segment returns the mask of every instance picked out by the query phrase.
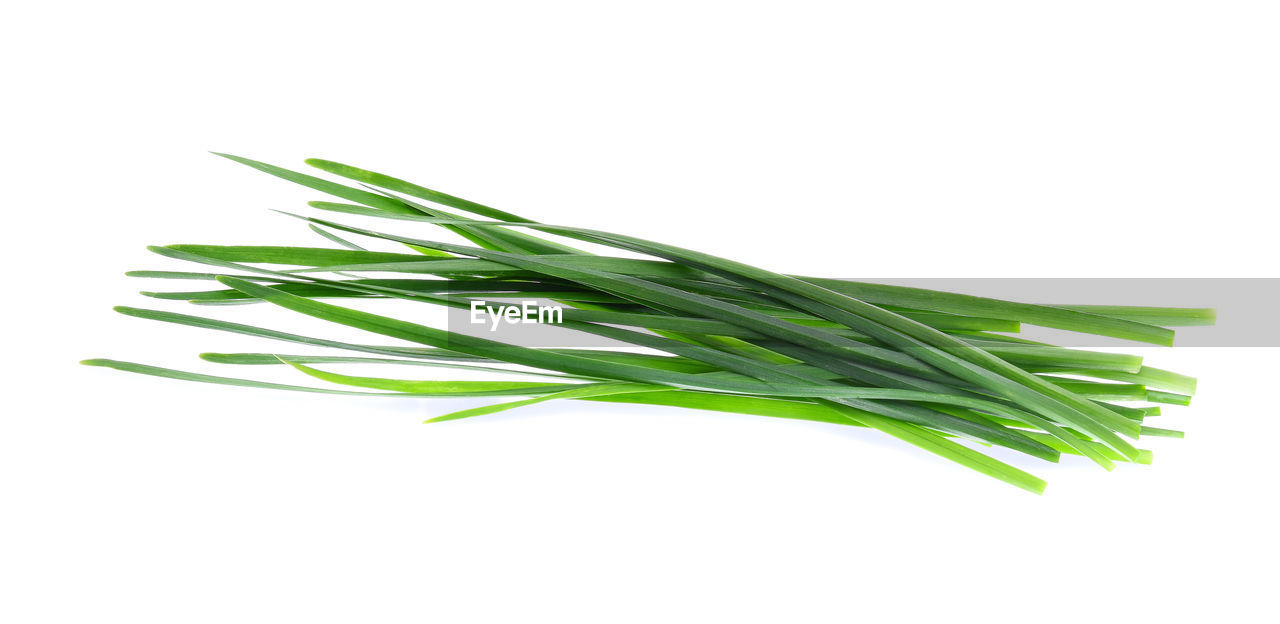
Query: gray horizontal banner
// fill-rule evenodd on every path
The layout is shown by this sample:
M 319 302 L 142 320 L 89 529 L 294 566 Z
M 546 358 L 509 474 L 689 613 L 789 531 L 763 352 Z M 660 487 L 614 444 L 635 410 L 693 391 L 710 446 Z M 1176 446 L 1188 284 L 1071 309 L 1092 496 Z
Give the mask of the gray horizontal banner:
M 1217 322 L 1211 326 L 1175 326 L 1175 346 L 1218 347 L 1280 347 L 1280 326 L 1275 322 L 1276 310 L 1280 308 L 1280 278 L 914 278 L 910 279 L 860 279 L 851 281 L 926 289 L 1008 301 L 1055 306 L 1134 306 L 1215 309 Z M 622 347 L 627 343 L 558 326 L 555 306 L 568 310 L 570 305 L 557 301 L 489 298 L 478 310 L 450 309 L 448 319 L 448 330 L 522 346 L 578 348 L 583 347 Z M 1142 344 L 1129 340 L 1042 327 L 1023 323 L 1018 333 L 994 332 L 1067 347 L 1133 346 Z M 1170 321 L 1152 319 L 1153 324 L 1165 325 Z

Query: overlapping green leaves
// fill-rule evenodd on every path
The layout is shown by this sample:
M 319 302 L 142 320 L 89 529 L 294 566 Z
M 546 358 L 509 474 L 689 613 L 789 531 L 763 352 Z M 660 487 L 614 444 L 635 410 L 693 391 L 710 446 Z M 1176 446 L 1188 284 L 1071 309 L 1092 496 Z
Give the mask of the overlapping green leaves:
M 203 304 L 265 304 L 400 342 L 363 344 L 307 336 L 209 317 L 135 308 L 117 308 L 130 316 L 350 353 L 346 354 L 204 354 L 206 361 L 241 366 L 283 365 L 334 388 L 300 386 L 174 370 L 114 360 L 87 360 L 86 364 L 181 380 L 278 390 L 399 397 L 517 397 L 430 418 L 430 422 L 471 418 L 560 399 L 676 406 L 868 427 L 1023 489 L 1041 492 L 1045 482 L 980 450 L 997 445 L 1031 458 L 1057 462 L 1060 453 L 1081 455 L 1108 469 L 1118 461 L 1149 463 L 1152 455 L 1127 441 L 1144 436 L 1181 436 L 1181 432 L 1142 424 L 1160 409 L 1128 402 L 1186 405 L 1195 389 L 1195 379 L 1143 365 L 1140 357 L 1055 347 L 1009 337 L 1025 324 L 1170 345 L 1174 326 L 1212 323 L 1212 310 L 1114 306 L 1052 306 L 853 281 L 785 275 L 696 251 L 599 230 L 542 223 L 386 175 L 326 160 L 309 160 L 307 164 L 362 185 L 357 187 L 234 156 L 222 156 L 350 203 L 311 201 L 312 207 L 329 212 L 438 226 L 472 244 L 457 244 L 304 216 L 310 230 L 335 247 L 174 245 L 152 249 L 165 257 L 215 267 L 213 272 L 136 270 L 135 277 L 219 281 L 221 288 L 146 293 L 154 297 Z M 565 305 L 564 328 L 621 341 L 644 350 L 523 347 L 320 300 L 392 299 L 460 309 L 485 298 L 551 298 Z M 407 371 L 450 367 L 496 379 L 457 381 L 353 375 L 331 367 L 390 366 Z M 579 243 L 648 256 L 645 260 L 586 252 Z M 544 381 L 510 380 L 534 374 Z M 488 220 L 459 217 L 456 209 Z M 395 251 L 374 251 L 379 243 Z

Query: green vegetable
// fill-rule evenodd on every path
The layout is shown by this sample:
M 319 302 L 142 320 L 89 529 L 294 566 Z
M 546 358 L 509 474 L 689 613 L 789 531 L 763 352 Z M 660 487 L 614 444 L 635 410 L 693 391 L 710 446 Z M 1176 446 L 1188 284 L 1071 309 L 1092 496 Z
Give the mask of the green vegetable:
M 439 226 L 471 244 L 430 240 L 303 216 L 310 231 L 336 247 L 177 245 L 150 248 L 160 256 L 215 267 L 212 272 L 147 270 L 128 273 L 141 278 L 216 281 L 222 288 L 143 293 L 203 305 L 267 304 L 417 346 L 350 343 L 166 311 L 121 307 L 116 310 L 129 316 L 347 352 L 343 355 L 253 353 L 201 355 L 208 362 L 244 366 L 283 365 L 335 388 L 289 385 L 193 373 L 114 360 L 92 359 L 85 364 L 180 380 L 292 391 L 391 397 L 524 397 L 432 417 L 428 423 L 475 417 L 558 399 L 664 405 L 868 427 L 1023 489 L 1042 493 L 1046 482 L 979 450 L 992 445 L 1051 462 L 1064 453 L 1084 456 L 1110 470 L 1119 462 L 1151 463 L 1151 453 L 1128 442 L 1143 436 L 1182 437 L 1182 432 L 1143 425 L 1159 407 L 1122 405 L 1114 401 L 1187 405 L 1195 388 L 1194 378 L 1144 366 L 1140 357 L 1057 347 L 1010 337 L 1026 324 L 1165 345 L 1172 344 L 1174 326 L 1212 324 L 1212 309 L 1030 304 L 906 287 L 780 274 L 708 254 L 599 230 L 541 223 L 385 175 L 326 160 L 308 160 L 308 165 L 364 185 L 364 189 L 242 158 L 224 157 L 349 202 L 309 202 L 321 211 Z M 390 299 L 465 309 L 479 299 L 552 299 L 564 306 L 562 327 L 649 350 L 532 348 L 476 337 L 347 307 L 325 300 Z M 480 381 L 447 381 L 357 376 L 327 370 L 329 366 L 363 364 L 462 369 L 499 378 Z M 640 260 L 586 251 L 542 236 L 547 235 L 648 257 Z M 540 376 L 548 381 L 511 381 L 512 376 Z M 372 251 L 378 243 L 393 244 L 395 251 Z

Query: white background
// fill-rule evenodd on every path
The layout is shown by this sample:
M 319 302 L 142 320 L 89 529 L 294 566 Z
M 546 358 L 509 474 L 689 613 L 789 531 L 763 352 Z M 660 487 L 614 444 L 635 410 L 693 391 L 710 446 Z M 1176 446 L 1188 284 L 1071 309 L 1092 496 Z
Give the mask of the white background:
M 1077 460 L 1028 467 L 1051 482 L 1039 498 L 868 432 L 767 418 L 591 404 L 546 405 L 490 419 L 420 427 L 421 418 L 469 403 L 340 399 L 186 384 L 75 366 L 82 357 L 112 357 L 211 371 L 196 352 L 293 348 L 116 316 L 111 304 L 153 305 L 123 270 L 168 267 L 143 246 L 176 242 L 313 244 L 299 224 L 267 209 L 293 209 L 318 195 L 206 154 L 222 150 L 294 167 L 309 155 L 348 161 L 551 222 L 604 227 L 793 272 L 846 276 L 1276 276 L 1279 19 L 1274 3 L 1109 2 L 680 3 L 279 3 L 45 2 L 8 8 L 0 30 L 5 201 L 5 406 L 0 432 L 0 619 L 9 622 L 500 622 L 1261 621 L 1274 617 L 1276 539 L 1274 349 L 1153 351 L 1148 361 L 1202 377 L 1197 404 L 1164 420 L 1189 432 L 1186 440 L 1155 440 L 1156 464 L 1105 473 Z

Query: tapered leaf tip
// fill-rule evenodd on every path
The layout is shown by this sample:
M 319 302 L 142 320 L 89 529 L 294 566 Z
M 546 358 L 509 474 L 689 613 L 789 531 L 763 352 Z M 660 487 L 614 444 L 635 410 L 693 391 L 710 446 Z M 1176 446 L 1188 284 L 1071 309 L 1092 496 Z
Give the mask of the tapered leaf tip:
M 269 164 L 233 154 L 216 152 L 209 152 L 212 154 L 225 158 L 229 160 L 265 171 L 273 167 Z
M 231 160 L 237 162 L 243 163 L 248 160 L 242 157 L 237 156 L 232 154 L 213 151 L 210 151 L 210 154 Z
M 92 366 L 106 366 L 111 361 L 106 359 L 95 358 L 82 360 L 79 363 L 83 365 Z
M 422 424 L 431 424 L 456 420 L 465 417 L 463 416 L 458 416 L 459 412 L 453 412 L 424 420 Z M 469 409 L 464 411 L 470 411 Z
M 306 221 L 325 224 L 326 225 L 332 225 L 327 222 L 282 210 L 276 209 L 271 209 L 272 211 L 277 213 Z M 325 203 L 323 202 L 314 202 L 315 203 Z M 313 202 L 307 202 L 309 205 Z

